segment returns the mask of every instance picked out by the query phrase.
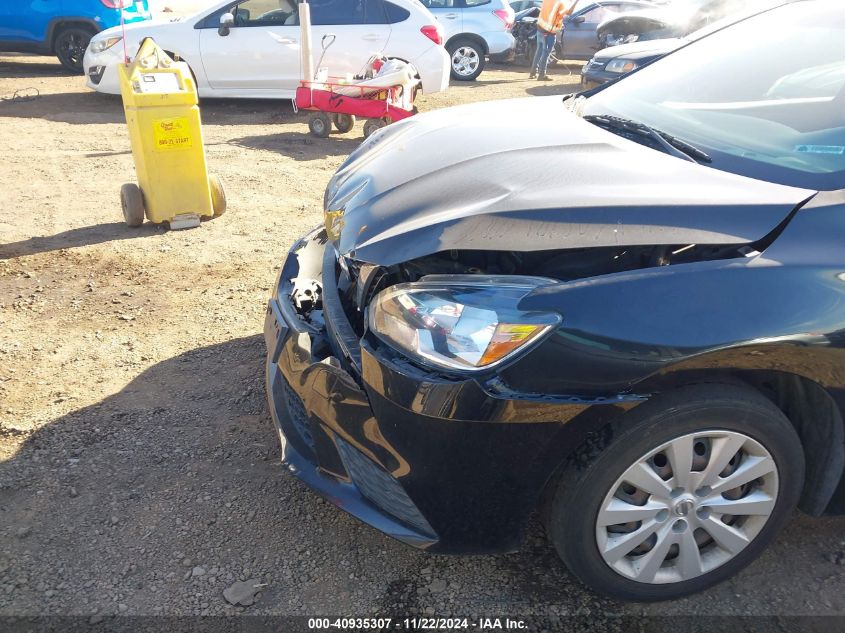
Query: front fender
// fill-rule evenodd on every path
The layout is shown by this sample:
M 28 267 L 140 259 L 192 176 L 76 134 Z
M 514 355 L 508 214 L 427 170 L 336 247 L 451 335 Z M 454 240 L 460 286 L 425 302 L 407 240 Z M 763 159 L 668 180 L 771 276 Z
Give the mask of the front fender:
M 845 271 L 826 265 L 792 265 L 760 256 L 746 259 L 702 262 L 642 270 L 538 288 L 521 302 L 521 310 L 556 310 L 564 316 L 560 328 L 539 347 L 502 372 L 502 378 L 516 390 L 548 393 L 611 396 L 631 390 L 651 376 L 674 369 L 746 367 L 792 371 L 827 386 L 845 386 Z

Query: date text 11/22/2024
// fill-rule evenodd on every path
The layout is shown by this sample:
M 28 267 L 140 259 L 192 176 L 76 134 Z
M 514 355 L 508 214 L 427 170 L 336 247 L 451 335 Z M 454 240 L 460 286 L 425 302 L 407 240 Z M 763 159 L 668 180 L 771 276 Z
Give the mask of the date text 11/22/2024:
M 403 631 L 446 630 L 526 630 L 527 626 L 524 620 L 518 619 L 490 617 L 483 617 L 475 619 L 459 618 L 415 617 L 411 618 L 308 618 L 308 628 L 312 630 L 330 630 L 335 629 L 384 631 L 393 629 Z

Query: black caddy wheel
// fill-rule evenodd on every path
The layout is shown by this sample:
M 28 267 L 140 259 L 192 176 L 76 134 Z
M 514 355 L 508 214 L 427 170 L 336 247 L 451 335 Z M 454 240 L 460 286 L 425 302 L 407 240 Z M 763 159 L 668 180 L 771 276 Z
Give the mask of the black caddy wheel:
M 341 133 L 349 133 L 354 127 L 356 120 L 354 115 L 339 113 L 335 113 L 332 117 L 332 121 L 335 128 Z
M 140 188 L 135 183 L 128 183 L 121 186 L 121 203 L 124 219 L 127 225 L 134 228 L 142 225 L 144 221 L 145 213 L 143 194 Z
M 61 29 L 54 39 L 54 51 L 57 57 L 63 66 L 70 71 L 76 74 L 83 74 L 84 70 L 83 65 L 84 54 L 93 36 L 92 31 L 79 27 L 67 27 Z
M 459 38 L 449 43 L 447 50 L 450 58 L 451 76 L 454 80 L 465 81 L 473 81 L 481 74 L 485 65 L 485 53 L 482 45 L 475 40 L 467 38 Z
M 218 175 L 214 174 L 209 176 L 209 183 L 212 202 L 213 216 L 215 218 L 222 216 L 226 211 L 227 207 L 227 203 L 225 191 L 222 180 Z
M 326 138 L 330 135 L 332 122 L 328 114 L 321 112 L 310 115 L 308 126 L 311 133 L 320 138 Z
M 385 120 L 381 119 L 368 119 L 364 124 L 363 133 L 364 131 L 364 137 L 367 138 L 375 132 L 388 124 Z
M 775 405 L 753 389 L 732 385 L 702 385 L 682 388 L 642 404 L 612 428 L 612 440 L 589 463 L 568 467 L 556 484 L 546 519 L 548 533 L 564 563 L 580 580 L 598 592 L 621 600 L 652 601 L 673 599 L 695 593 L 729 578 L 754 560 L 780 531 L 798 502 L 803 483 L 804 461 L 801 443 L 791 423 Z

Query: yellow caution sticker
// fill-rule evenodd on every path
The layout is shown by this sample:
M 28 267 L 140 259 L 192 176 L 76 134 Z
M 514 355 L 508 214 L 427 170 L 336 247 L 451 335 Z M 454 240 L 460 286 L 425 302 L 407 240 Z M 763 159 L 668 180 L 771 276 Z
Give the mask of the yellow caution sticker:
M 156 151 L 163 152 L 187 149 L 193 147 L 194 141 L 190 130 L 189 119 L 186 117 L 178 117 L 174 118 L 161 119 L 153 121 L 153 128 Z

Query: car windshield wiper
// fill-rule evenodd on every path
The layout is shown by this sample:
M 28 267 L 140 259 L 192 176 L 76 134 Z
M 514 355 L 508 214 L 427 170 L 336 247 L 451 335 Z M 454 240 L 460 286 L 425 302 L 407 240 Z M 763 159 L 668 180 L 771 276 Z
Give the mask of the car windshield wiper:
M 704 163 L 709 163 L 713 160 L 707 153 L 684 140 L 650 127 L 643 123 L 621 117 L 606 115 L 584 115 L 583 119 L 598 126 L 613 130 L 627 131 L 649 138 L 655 142 L 667 153 L 676 157 L 693 162 Z

